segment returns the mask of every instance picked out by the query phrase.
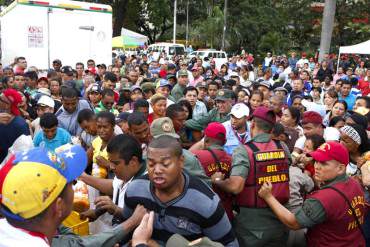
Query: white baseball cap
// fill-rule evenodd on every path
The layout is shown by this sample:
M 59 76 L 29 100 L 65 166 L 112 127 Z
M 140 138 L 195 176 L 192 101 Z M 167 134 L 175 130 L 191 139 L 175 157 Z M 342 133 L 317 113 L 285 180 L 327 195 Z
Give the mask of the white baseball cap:
M 51 97 L 44 95 L 43 94 L 37 102 L 38 105 L 42 105 L 47 106 L 49 107 L 54 108 L 55 104 L 54 100 Z
M 250 112 L 249 107 L 243 103 L 236 103 L 232 108 L 230 114 L 239 119 L 240 118 L 247 116 L 249 116 Z
M 323 117 L 327 116 L 326 115 L 326 109 L 324 105 L 320 105 L 316 103 L 309 101 L 305 99 L 303 99 L 301 103 L 306 109 L 306 111 L 313 111 L 318 113 Z
M 326 141 L 339 141 L 340 139 L 340 132 L 337 128 L 331 127 L 326 127 L 324 131 L 323 137 L 325 140 Z

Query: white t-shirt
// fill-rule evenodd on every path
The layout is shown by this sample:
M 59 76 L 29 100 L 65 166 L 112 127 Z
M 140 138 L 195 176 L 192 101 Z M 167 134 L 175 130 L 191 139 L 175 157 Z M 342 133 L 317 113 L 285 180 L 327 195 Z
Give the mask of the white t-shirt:
M 113 196 L 112 200 L 114 203 L 115 204 L 121 208 L 123 208 L 124 204 L 124 198 L 125 192 L 129 183 L 133 180 L 131 179 L 126 183 L 119 179 L 115 176 L 112 183 L 113 191 Z M 118 197 L 118 202 L 117 199 L 117 195 Z
M 121 208 L 125 207 L 124 206 L 124 196 L 128 186 L 133 180 L 134 177 L 131 178 L 128 182 L 124 183 L 124 181 L 120 179 L 119 179 L 115 176 L 112 183 L 113 191 L 113 195 L 112 199 L 113 203 Z M 148 173 L 145 170 L 144 174 Z M 117 195 L 118 197 L 118 202 L 117 199 Z
M 30 234 L 20 229 L 14 227 L 7 222 L 6 219 L 0 219 L 0 247 L 13 247 L 17 246 L 38 247 L 49 247 L 49 243 L 48 245 L 47 240 L 40 237 L 30 235 Z
M 294 148 L 299 148 L 297 149 L 303 150 L 305 141 L 306 141 L 306 137 L 304 136 L 302 136 L 298 138 L 295 144 Z M 333 135 L 331 134 L 330 133 L 330 129 L 329 131 L 326 127 L 324 130 L 324 132 L 323 139 L 324 137 L 325 141 L 327 141 L 334 140 L 332 139 Z

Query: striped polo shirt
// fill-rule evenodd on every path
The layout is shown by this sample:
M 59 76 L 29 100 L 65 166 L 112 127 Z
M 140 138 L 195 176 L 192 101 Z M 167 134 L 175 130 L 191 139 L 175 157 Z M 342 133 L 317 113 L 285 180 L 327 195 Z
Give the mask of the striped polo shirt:
M 133 181 L 129 185 L 125 194 L 123 216 L 126 220 L 130 217 L 138 204 L 140 204 L 150 211 L 154 211 L 155 215 L 152 238 L 162 244 L 166 243 L 169 238 L 176 233 L 181 235 L 190 241 L 206 236 L 212 240 L 221 243 L 226 246 L 239 246 L 236 238 L 228 218 L 223 208 L 219 198 L 207 185 L 197 178 L 187 174 L 183 173 L 185 180 L 184 192 L 179 196 L 171 201 L 166 203 L 161 202 L 154 193 L 154 188 L 147 175 L 141 177 Z

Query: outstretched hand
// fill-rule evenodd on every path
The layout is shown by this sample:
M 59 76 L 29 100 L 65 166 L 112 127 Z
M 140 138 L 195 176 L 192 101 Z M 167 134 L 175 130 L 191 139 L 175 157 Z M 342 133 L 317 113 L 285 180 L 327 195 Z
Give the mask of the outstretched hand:
M 266 181 L 262 186 L 258 192 L 259 197 L 262 197 L 260 198 L 265 199 L 271 196 L 272 196 L 272 183 L 270 181 Z
M 147 244 L 152 235 L 154 218 L 154 213 L 152 210 L 150 213 L 146 213 L 142 219 L 140 224 L 135 230 L 133 234 L 132 241 L 132 246 L 136 246 L 139 244 Z

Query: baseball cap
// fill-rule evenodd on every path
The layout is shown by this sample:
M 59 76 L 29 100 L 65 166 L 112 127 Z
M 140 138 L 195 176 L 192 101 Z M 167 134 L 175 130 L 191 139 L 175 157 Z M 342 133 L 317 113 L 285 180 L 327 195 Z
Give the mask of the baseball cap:
M 168 71 L 169 70 L 176 69 L 176 65 L 175 65 L 171 63 L 170 62 L 167 66 Z
M 323 120 L 322 116 L 318 113 L 314 111 L 307 111 L 303 113 L 302 124 L 312 123 L 315 124 L 322 124 Z
M 73 70 L 71 66 L 64 66 L 61 68 L 61 72 L 68 75 L 68 76 L 72 76 L 73 74 Z
M 92 85 L 90 91 L 89 89 L 89 93 L 95 92 L 100 93 L 101 93 L 101 89 L 99 85 L 100 84 L 95 83 L 93 84 Z
M 62 63 L 60 59 L 55 59 L 53 62 L 53 64 L 60 64 L 61 66 Z
M 167 80 L 172 79 L 176 79 L 176 75 L 174 74 L 167 74 L 166 80 L 167 78 Z
M 10 112 L 16 116 L 20 115 L 20 111 L 18 107 L 18 103 L 19 105 L 22 101 L 22 97 L 20 93 L 17 90 L 9 88 L 10 89 L 5 89 L 0 95 L 3 101 L 7 102 L 10 106 Z
M 38 90 L 37 88 L 37 93 L 39 93 L 43 95 L 45 95 L 51 97 L 51 91 L 49 89 L 45 88 L 39 88 Z
M 233 77 L 239 77 L 239 74 L 237 72 L 233 71 L 230 73 L 230 78 Z
M 310 156 L 315 160 L 320 162 L 324 162 L 332 160 L 336 160 L 342 164 L 347 165 L 349 162 L 349 154 L 347 148 L 342 144 L 338 142 L 334 141 L 328 141 L 320 146 L 317 150 L 309 153 Z
M 227 89 L 222 89 L 218 91 L 215 100 L 219 100 L 223 101 L 227 100 L 232 99 L 233 92 L 231 90 Z
M 232 108 L 230 114 L 239 119 L 243 117 L 248 117 L 250 113 L 250 111 L 248 107 L 243 103 L 236 103 Z
M 86 75 L 88 73 L 92 73 L 94 76 L 96 73 L 96 69 L 93 67 L 89 67 L 89 68 L 85 70 Z
M 207 83 L 205 81 L 201 81 L 196 84 L 196 88 L 207 88 Z
M 40 147 L 32 149 L 16 154 L 13 163 L 14 165 L 7 174 L 3 182 L 2 189 L 2 203 L 5 207 L 0 208 L 2 214 L 10 218 L 20 221 L 31 218 L 38 215 L 46 209 L 60 194 L 63 190 L 66 184 L 71 182 L 81 175 L 87 165 L 87 156 L 85 151 L 81 146 L 68 144 L 64 147 L 59 149 L 61 151 L 52 152 Z
M 324 105 L 320 105 L 314 102 L 309 101 L 305 99 L 304 98 L 301 102 L 304 107 L 305 107 L 307 111 L 311 111 L 319 113 L 321 117 L 325 117 L 326 113 L 326 109 Z
M 260 81 L 258 84 L 258 86 L 263 86 L 269 89 L 270 89 L 270 83 L 267 81 Z
M 50 107 L 53 108 L 54 108 L 55 104 L 54 100 L 50 97 L 45 95 L 42 95 L 37 102 L 37 105 Z
M 161 136 L 166 135 L 171 136 L 175 138 L 179 138 L 179 136 L 180 135 L 176 134 L 173 123 L 171 119 L 167 117 L 161 117 L 163 118 L 159 118 L 153 121 L 150 127 L 150 132 L 153 137 L 153 138 L 157 138 Z
M 145 92 L 153 89 L 154 90 L 155 88 L 152 82 L 146 82 L 142 84 L 141 83 L 141 87 L 144 92 L 145 90 Z
M 106 69 L 107 68 L 105 64 L 99 64 L 98 63 L 97 68 L 102 68 Z
M 252 117 L 256 117 L 261 119 L 272 124 L 275 124 L 276 122 L 276 116 L 272 109 L 270 109 L 264 106 L 261 106 L 257 108 L 253 111 Z
M 120 90 L 127 91 L 131 91 L 131 86 L 132 88 L 133 84 L 129 82 L 125 82 L 127 83 L 121 84 L 121 88 L 123 88 Z
M 326 127 L 324 131 L 323 138 L 327 141 L 339 141 L 340 139 L 340 133 L 338 129 L 334 127 Z
M 190 242 L 182 236 L 178 234 L 173 234 L 168 240 L 166 244 L 166 247 L 185 247 L 189 246 L 200 247 L 223 247 L 223 245 L 221 243 L 215 242 L 211 240 L 207 237 L 200 238 L 191 242 Z
M 287 94 L 288 94 L 288 90 L 284 87 L 278 87 L 274 89 L 274 92 L 279 91 L 283 91 Z
M 211 138 L 219 140 L 224 142 L 226 139 L 226 130 L 224 126 L 221 123 L 217 122 L 213 122 L 209 124 L 208 125 L 204 131 L 204 135 Z
M 187 70 L 179 70 L 178 73 L 178 77 L 183 76 L 188 76 L 188 74 Z
M 159 83 L 157 87 L 157 88 L 160 87 L 165 87 L 166 86 L 170 88 L 171 89 L 172 89 L 172 85 L 167 81 L 169 80 L 164 79 L 160 79 Z
M 130 116 L 130 113 L 128 112 L 121 112 L 116 118 L 116 123 L 119 123 L 123 121 L 127 121 L 129 116 Z
M 132 92 L 138 89 L 141 91 L 142 91 L 142 88 L 141 87 L 137 85 L 133 85 L 130 89 L 131 93 Z

